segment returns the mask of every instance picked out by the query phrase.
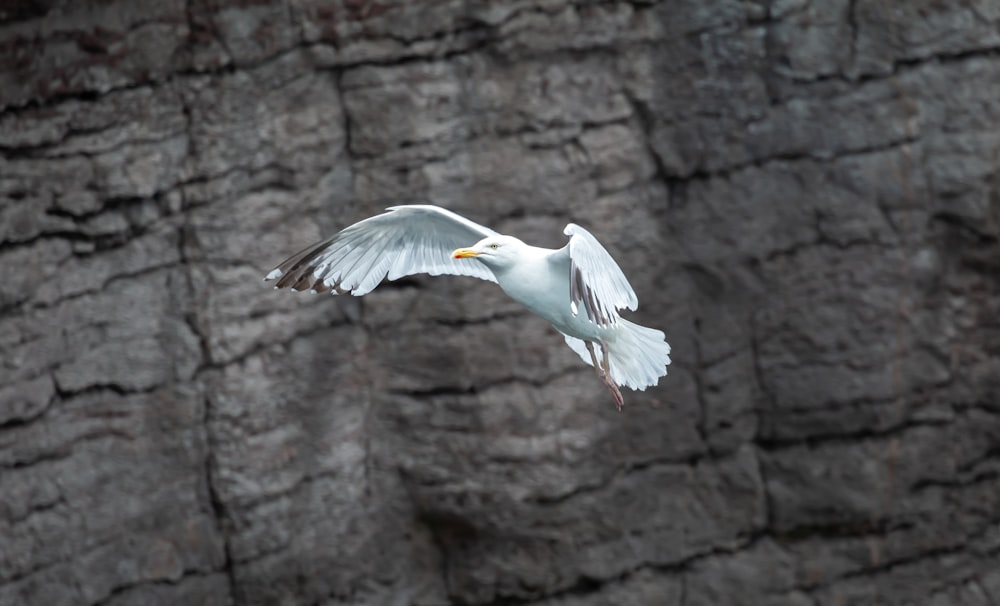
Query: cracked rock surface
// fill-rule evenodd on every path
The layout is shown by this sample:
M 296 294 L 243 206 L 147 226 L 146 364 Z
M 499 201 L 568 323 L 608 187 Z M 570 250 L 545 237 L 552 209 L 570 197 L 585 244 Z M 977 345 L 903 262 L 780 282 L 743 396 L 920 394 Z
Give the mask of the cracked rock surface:
M 12 2 L 0 6 L 0 605 L 52 605 L 697 605 L 1000 604 L 1000 1 L 740 0 L 601 1 L 86 0 Z M 669 376 L 647 392 L 627 393 L 624 414 L 558 335 L 487 283 L 455 277 L 405 279 L 359 299 L 271 291 L 259 278 L 286 255 L 390 204 L 431 201 L 539 245 L 560 246 L 566 221 L 592 228 L 629 275 L 642 304 L 632 320 L 665 329 L 675 352 Z

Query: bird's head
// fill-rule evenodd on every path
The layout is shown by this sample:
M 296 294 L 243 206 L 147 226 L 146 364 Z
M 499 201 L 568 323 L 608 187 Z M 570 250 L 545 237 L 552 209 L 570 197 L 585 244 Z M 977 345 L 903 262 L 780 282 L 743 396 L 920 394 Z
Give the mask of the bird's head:
M 455 249 L 452 254 L 453 258 L 458 259 L 473 258 L 494 269 L 499 269 L 513 264 L 520 252 L 526 245 L 520 240 L 510 236 L 498 235 L 484 238 L 471 247 Z

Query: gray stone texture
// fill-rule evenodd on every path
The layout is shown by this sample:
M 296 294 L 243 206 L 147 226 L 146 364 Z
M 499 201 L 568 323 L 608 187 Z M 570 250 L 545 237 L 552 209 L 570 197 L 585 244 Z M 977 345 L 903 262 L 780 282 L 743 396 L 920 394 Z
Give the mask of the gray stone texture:
M 287 0 L 18 0 L 0 3 L 0 605 L 18 605 L 706 605 L 1000 604 L 1000 0 L 694 0 L 607 2 L 555 0 Z M 670 375 L 652 390 L 626 394 L 626 411 L 618 415 L 603 388 L 555 332 L 486 283 L 455 277 L 406 279 L 359 299 L 271 291 L 259 278 L 286 255 L 388 205 L 430 200 L 536 244 L 560 246 L 569 220 L 591 227 L 624 267 L 642 301 L 634 320 L 665 329 L 676 353 Z

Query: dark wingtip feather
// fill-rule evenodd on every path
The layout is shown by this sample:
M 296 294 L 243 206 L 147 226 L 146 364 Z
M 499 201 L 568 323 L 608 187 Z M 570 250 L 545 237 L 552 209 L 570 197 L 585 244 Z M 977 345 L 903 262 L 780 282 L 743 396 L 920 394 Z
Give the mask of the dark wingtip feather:
M 286 259 L 267 275 L 265 279 L 277 279 L 276 288 L 283 288 L 290 287 L 295 290 L 303 290 L 300 285 L 305 278 L 312 279 L 313 261 L 329 246 L 333 239 L 331 238 L 308 247 Z

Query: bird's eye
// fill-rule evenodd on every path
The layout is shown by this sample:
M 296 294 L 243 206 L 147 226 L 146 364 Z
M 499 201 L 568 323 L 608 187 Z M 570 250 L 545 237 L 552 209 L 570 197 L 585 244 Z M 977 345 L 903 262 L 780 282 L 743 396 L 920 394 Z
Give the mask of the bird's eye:
M 497 250 L 499 247 L 499 245 L 495 243 L 493 244 L 491 244 L 490 247 L 493 250 Z

